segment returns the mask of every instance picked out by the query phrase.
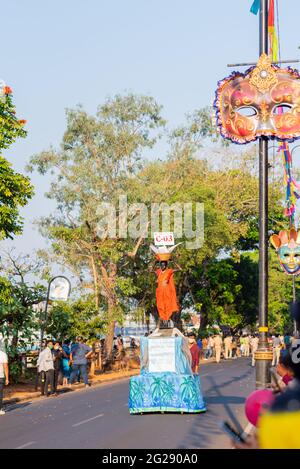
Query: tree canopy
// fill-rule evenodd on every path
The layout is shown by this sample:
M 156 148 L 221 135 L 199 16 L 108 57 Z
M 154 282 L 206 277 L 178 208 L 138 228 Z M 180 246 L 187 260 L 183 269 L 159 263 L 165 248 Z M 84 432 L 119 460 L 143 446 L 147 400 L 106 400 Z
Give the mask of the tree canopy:
M 84 301 L 74 302 L 73 306 L 59 305 L 52 310 L 70 334 L 77 318 L 87 317 L 86 334 L 90 336 L 89 324 L 95 324 L 95 330 L 106 332 L 106 349 L 110 353 L 116 321 L 122 323 L 125 312 L 143 310 L 146 315 L 155 314 L 155 278 L 149 274 L 149 266 L 153 258 L 149 250 L 151 239 L 149 220 L 139 227 L 141 213 L 150 214 L 154 204 L 160 209 L 166 204 L 170 207 L 189 202 L 193 208 L 191 217 L 192 227 L 196 225 L 195 204 L 204 204 L 204 237 L 197 249 L 188 249 L 186 232 L 179 237 L 183 244 L 177 249 L 174 259 L 183 269 L 176 274 L 177 293 L 181 307 L 192 306 L 201 313 L 203 328 L 216 322 L 226 324 L 236 329 L 250 325 L 254 327 L 257 320 L 258 242 L 258 184 L 256 155 L 252 148 L 239 152 L 231 146 L 225 147 L 219 143 L 210 119 L 209 109 L 198 110 L 188 117 L 186 124 L 168 134 L 168 150 L 159 158 L 146 159 L 146 155 L 155 145 L 166 124 L 162 116 L 162 110 L 152 97 L 130 95 L 112 97 L 98 108 L 97 116 L 90 116 L 81 107 L 67 111 L 67 127 L 59 149 L 50 149 L 32 157 L 29 169 L 52 174 L 52 182 L 48 197 L 56 201 L 57 209 L 55 213 L 39 221 L 41 231 L 51 242 L 51 250 L 39 254 L 50 262 L 58 262 L 70 269 L 78 278 Z M 276 261 L 273 252 L 270 270 L 270 323 L 279 329 L 288 325 L 288 304 L 290 300 L 290 286 L 283 274 L 281 284 L 286 286 L 279 293 Z M 270 229 L 277 231 L 287 225 L 283 216 L 281 182 L 275 178 L 270 187 Z M 119 198 L 125 196 L 129 207 L 128 218 L 135 225 L 139 234 L 125 238 L 118 232 L 123 214 Z M 118 221 L 109 227 L 101 223 L 108 218 L 101 209 L 104 202 L 111 218 Z M 171 218 L 170 230 L 176 228 L 176 221 Z M 163 221 L 159 218 L 159 229 Z

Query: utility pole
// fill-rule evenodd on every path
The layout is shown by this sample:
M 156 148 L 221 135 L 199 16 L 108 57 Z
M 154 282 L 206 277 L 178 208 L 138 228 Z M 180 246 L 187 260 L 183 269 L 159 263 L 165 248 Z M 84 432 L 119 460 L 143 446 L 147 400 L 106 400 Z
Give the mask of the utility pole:
M 270 369 L 272 354 L 269 350 L 267 336 L 268 338 L 268 137 L 260 137 L 259 140 L 259 338 L 258 349 L 255 354 L 256 366 L 256 389 L 269 387 L 271 382 Z M 259 51 L 260 55 L 269 53 L 268 28 L 268 0 L 260 0 L 260 12 Z

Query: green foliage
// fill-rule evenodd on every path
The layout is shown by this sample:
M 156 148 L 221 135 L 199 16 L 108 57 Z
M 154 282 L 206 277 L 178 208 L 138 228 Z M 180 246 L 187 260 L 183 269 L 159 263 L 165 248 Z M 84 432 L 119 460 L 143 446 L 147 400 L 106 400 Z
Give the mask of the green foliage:
M 5 149 L 11 146 L 17 138 L 24 137 L 26 136 L 26 132 L 23 127 L 26 121 L 17 119 L 15 107 L 13 103 L 12 96 L 12 90 L 7 86 L 0 86 L 0 153 L 1 149 Z
M 72 302 L 60 302 L 55 304 L 52 308 L 49 314 L 48 326 L 46 330 L 47 334 L 58 340 L 70 339 L 74 339 L 78 336 L 82 336 L 88 340 L 96 339 L 99 335 L 104 333 L 106 325 L 105 319 L 105 315 L 97 310 L 92 296 L 86 296 Z
M 21 120 L 17 120 L 15 108 L 13 104 L 10 88 L 6 86 L 0 87 L 0 239 L 11 238 L 16 234 L 22 233 L 23 221 L 19 214 L 19 209 L 27 204 L 33 195 L 33 188 L 28 178 L 14 171 L 9 163 L 1 154 L 1 150 L 9 147 L 18 138 L 26 136 L 26 132 L 23 128 L 25 121 Z
M 33 195 L 33 188 L 28 178 L 14 171 L 11 167 L 10 163 L 0 156 L 0 235 L 0 239 L 8 238 L 12 238 L 12 235 L 21 234 L 23 226 L 23 220 L 19 213 L 19 208 L 26 205 Z
M 126 194 L 129 203 L 144 203 L 150 213 L 151 204 L 172 204 L 188 202 L 205 204 L 205 231 L 203 245 L 198 249 L 187 249 L 184 244 L 177 249 L 174 259 L 183 269 L 175 275 L 178 298 L 182 307 L 200 305 L 203 328 L 216 322 L 228 325 L 235 329 L 256 323 L 257 311 L 258 272 L 256 254 L 258 243 L 258 192 L 257 159 L 253 150 L 237 151 L 232 146 L 207 149 L 208 159 L 199 159 L 199 152 L 208 138 L 218 143 L 209 108 L 201 109 L 187 117 L 187 123 L 170 134 L 168 157 L 146 163 L 143 159 L 146 150 L 153 148 L 165 123 L 161 116 L 161 108 L 151 97 L 130 95 L 111 98 L 98 108 L 97 116 L 90 116 L 81 107 L 67 111 L 67 127 L 59 150 L 50 149 L 32 157 L 29 169 L 37 169 L 41 174 L 52 173 L 53 179 L 48 196 L 56 201 L 58 210 L 55 215 L 41 220 L 40 226 L 42 233 L 52 242 L 52 249 L 48 256 L 49 262 L 56 261 L 68 267 L 80 280 L 84 295 L 91 293 L 90 301 L 94 304 L 93 308 L 73 303 L 54 307 L 52 313 L 56 319 L 48 332 L 54 334 L 77 334 L 81 326 L 76 323 L 76 318 L 101 318 L 98 329 L 106 328 L 111 345 L 115 320 L 122 323 L 126 311 L 144 311 L 148 315 L 155 311 L 155 276 L 148 272 L 152 256 L 149 252 L 149 237 L 135 249 L 136 240 L 120 238 L 104 229 L 100 234 L 99 225 L 104 217 L 97 210 L 103 201 L 117 208 L 119 196 Z M 282 327 L 290 294 L 286 279 L 280 282 L 286 286 L 281 290 L 276 287 L 279 277 L 273 264 L 270 273 L 270 319 L 275 328 Z M 270 189 L 270 229 L 277 230 L 284 227 L 282 212 L 280 185 L 276 180 Z M 211 156 L 215 150 L 218 155 L 217 164 L 213 164 Z M 83 335 L 91 335 L 92 331 L 83 325 Z M 195 228 L 195 211 L 191 221 Z M 184 235 L 178 241 L 187 241 Z
M 130 95 L 118 96 L 108 100 L 99 108 L 96 116 L 90 116 L 81 107 L 67 111 L 67 127 L 61 146 L 61 150 L 56 151 L 52 149 L 34 156 L 28 169 L 36 168 L 40 173 L 53 172 L 58 176 L 54 178 L 48 196 L 56 201 L 58 209 L 57 215 L 41 220 L 41 229 L 44 235 L 52 241 L 51 259 L 68 266 L 93 292 L 96 311 L 101 306 L 105 312 L 109 330 L 107 341 L 107 349 L 111 348 L 115 321 L 119 321 L 126 306 L 125 298 L 137 292 L 137 287 L 123 275 L 124 253 L 133 248 L 134 240 L 121 240 L 114 236 L 109 236 L 106 232 L 99 234 L 99 225 L 103 218 L 99 208 L 102 202 L 109 203 L 116 207 L 120 195 L 124 193 L 127 180 L 133 177 L 140 166 L 140 160 L 144 150 L 153 146 L 159 136 L 159 130 L 165 124 L 160 114 L 161 108 L 151 97 Z
M 23 283 L 14 283 L 9 286 L 6 281 L 3 286 L 1 283 L 1 296 L 6 296 L 9 288 L 10 292 L 9 300 L 0 304 L 0 332 L 4 339 L 6 350 L 9 356 L 10 372 L 13 380 L 16 382 L 21 372 L 21 364 L 19 360 L 19 355 L 20 351 L 25 350 L 33 344 L 38 338 L 40 321 L 39 314 L 34 310 L 33 306 L 45 299 L 46 292 L 44 287 L 40 285 L 35 285 L 31 287 Z
M 21 364 L 19 358 L 19 353 L 30 347 L 39 338 L 40 324 L 40 313 L 35 306 L 45 300 L 46 292 L 46 288 L 38 283 L 31 285 L 26 281 L 27 276 L 35 274 L 40 268 L 40 263 L 35 261 L 27 256 L 16 256 L 13 251 L 6 253 L 2 253 L 0 269 L 1 273 L 0 282 L 0 333 L 3 337 L 9 358 L 11 377 L 16 382 L 21 371 Z

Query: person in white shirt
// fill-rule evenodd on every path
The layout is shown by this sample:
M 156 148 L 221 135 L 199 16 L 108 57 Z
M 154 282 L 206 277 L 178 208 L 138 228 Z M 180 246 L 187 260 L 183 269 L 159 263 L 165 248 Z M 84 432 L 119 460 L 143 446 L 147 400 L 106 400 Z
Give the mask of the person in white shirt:
M 8 361 L 8 357 L 6 353 L 2 351 L 0 351 L 0 415 L 4 415 L 5 413 L 2 406 L 3 406 L 3 393 L 4 385 L 8 385 L 9 383 L 9 376 Z
M 55 395 L 54 382 L 54 367 L 53 356 L 51 351 L 53 347 L 53 341 L 48 341 L 45 349 L 40 352 L 37 363 L 38 371 L 41 376 L 41 395 L 45 395 L 45 393 L 48 398 L 48 389 L 49 383 L 51 388 L 51 394 Z

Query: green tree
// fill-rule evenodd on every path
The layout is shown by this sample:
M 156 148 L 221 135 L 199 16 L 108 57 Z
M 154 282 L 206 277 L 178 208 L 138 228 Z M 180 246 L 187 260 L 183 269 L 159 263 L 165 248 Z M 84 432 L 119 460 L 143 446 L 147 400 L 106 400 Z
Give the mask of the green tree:
M 21 371 L 21 364 L 19 358 L 19 353 L 32 345 L 37 340 L 40 328 L 40 314 L 35 306 L 45 299 L 46 289 L 42 284 L 35 283 L 30 286 L 26 278 L 36 274 L 40 270 L 40 266 L 39 262 L 35 262 L 28 256 L 21 255 L 17 256 L 11 251 L 2 256 L 1 261 L 0 294 L 0 332 L 4 340 L 5 344 L 10 360 L 10 369 L 13 379 L 16 381 Z
M 27 204 L 33 195 L 33 188 L 28 178 L 14 171 L 9 163 L 2 155 L 2 150 L 7 148 L 14 143 L 17 138 L 26 137 L 26 132 L 23 127 L 26 121 L 16 119 L 16 115 L 15 107 L 12 100 L 12 92 L 9 87 L 0 84 L 0 240 L 6 238 L 12 238 L 13 236 L 22 232 L 23 220 L 19 213 L 19 209 Z
M 120 239 L 116 236 L 111 237 L 107 230 L 100 233 L 98 228 L 103 216 L 98 209 L 104 201 L 117 208 L 120 195 L 126 193 L 125 181 L 129 178 L 133 178 L 140 165 L 141 156 L 146 149 L 152 148 L 156 141 L 158 130 L 165 124 L 160 114 L 162 108 L 150 97 L 127 95 L 109 99 L 99 108 L 96 116 L 90 116 L 81 108 L 67 111 L 67 129 L 64 135 L 60 150 L 43 152 L 31 159 L 31 169 L 36 168 L 42 175 L 51 170 L 57 175 L 52 184 L 48 196 L 56 201 L 58 210 L 57 214 L 41 221 L 42 232 L 52 241 L 52 254 L 56 261 L 68 266 L 94 293 L 95 309 L 103 308 L 107 326 L 106 347 L 107 353 L 111 354 L 115 322 L 122 320 L 125 302 L 123 298 L 134 294 L 135 290 L 132 279 L 122 276 L 122 267 L 124 263 L 124 253 L 131 250 L 133 241 Z
M 90 341 L 96 339 L 99 335 L 104 333 L 106 325 L 104 321 L 104 315 L 95 306 L 95 302 L 92 295 L 89 295 L 67 303 L 63 302 L 56 303 L 50 310 L 48 324 L 46 329 L 46 333 L 60 341 L 68 338 L 73 340 L 77 336 L 81 336 Z

